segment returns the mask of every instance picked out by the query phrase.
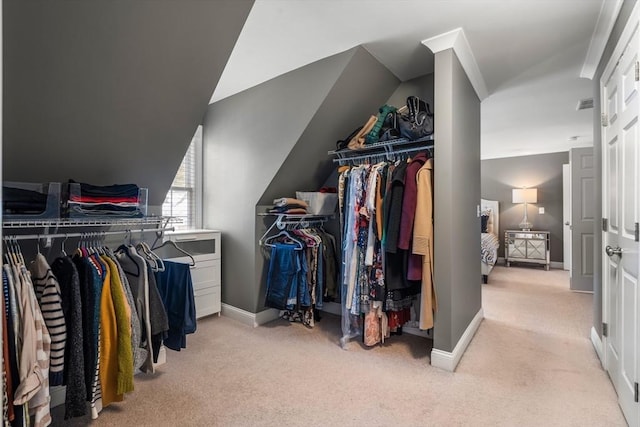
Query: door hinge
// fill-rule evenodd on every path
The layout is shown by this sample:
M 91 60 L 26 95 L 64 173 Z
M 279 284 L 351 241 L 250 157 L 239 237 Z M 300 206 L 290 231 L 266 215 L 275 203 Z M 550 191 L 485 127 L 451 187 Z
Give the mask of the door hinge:
M 608 222 L 607 218 L 602 218 L 602 231 L 606 232 L 607 230 L 608 232 Z
M 640 81 L 640 61 L 636 61 L 635 66 L 635 81 Z
M 635 239 L 634 237 L 635 242 L 640 242 L 640 225 L 637 221 L 635 224 Z
M 609 336 L 608 335 L 608 325 L 607 323 L 603 323 L 602 326 L 602 335 L 605 337 Z
M 603 127 L 607 127 L 608 125 L 608 115 L 605 113 L 601 113 L 601 126 Z
M 638 382 L 635 382 L 634 385 L 634 400 L 637 404 L 640 400 L 639 399 L 640 396 L 639 395 L 639 386 Z

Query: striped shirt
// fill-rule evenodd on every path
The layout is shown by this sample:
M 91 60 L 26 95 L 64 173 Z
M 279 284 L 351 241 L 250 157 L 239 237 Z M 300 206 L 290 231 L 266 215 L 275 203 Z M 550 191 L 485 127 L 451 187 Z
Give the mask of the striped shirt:
M 42 254 L 38 253 L 35 260 L 31 262 L 29 268 L 35 290 L 35 294 L 47 328 L 51 337 L 50 368 L 49 375 L 50 385 L 62 385 L 64 378 L 64 366 L 66 338 L 67 334 L 60 290 L 58 282 L 56 278 L 53 274 L 46 259 Z

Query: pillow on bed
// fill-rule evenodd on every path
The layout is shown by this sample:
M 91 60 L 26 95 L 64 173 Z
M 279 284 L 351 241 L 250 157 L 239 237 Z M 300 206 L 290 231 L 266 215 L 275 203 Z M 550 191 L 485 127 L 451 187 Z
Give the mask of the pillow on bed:
M 483 215 L 485 214 L 481 215 L 481 233 L 487 233 L 488 222 L 490 217 L 490 215 Z
M 493 219 L 492 210 L 490 209 L 486 209 L 481 212 L 481 219 L 483 222 L 482 232 L 485 233 L 489 233 L 494 234 L 493 223 Z M 484 225 L 484 217 L 486 217 L 486 228 Z

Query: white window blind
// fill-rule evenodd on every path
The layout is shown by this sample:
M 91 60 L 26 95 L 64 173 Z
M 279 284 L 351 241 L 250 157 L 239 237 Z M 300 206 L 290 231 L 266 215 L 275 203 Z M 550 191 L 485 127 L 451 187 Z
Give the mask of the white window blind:
M 200 167 L 201 163 L 202 143 L 202 126 L 198 126 L 191 143 L 179 168 L 172 184 L 167 194 L 162 208 L 163 216 L 178 218 L 182 222 L 174 224 L 175 229 L 181 230 L 201 228 L 201 172 Z

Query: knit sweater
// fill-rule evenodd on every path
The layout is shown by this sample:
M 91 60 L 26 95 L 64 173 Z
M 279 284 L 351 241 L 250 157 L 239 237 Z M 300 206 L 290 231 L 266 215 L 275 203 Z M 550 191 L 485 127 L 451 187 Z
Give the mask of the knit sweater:
M 51 337 L 51 345 L 49 379 L 51 386 L 63 385 L 65 349 L 67 335 L 65 318 L 62 306 L 60 290 L 57 278 L 53 274 L 49 265 L 46 259 L 42 254 L 38 253 L 34 261 L 30 263 L 29 270 L 31 274 L 37 300 L 47 328 Z
M 118 332 L 117 317 L 113 300 L 111 281 L 112 277 L 110 268 L 107 267 L 104 272 L 104 278 L 102 292 L 100 302 L 100 336 L 99 373 L 102 395 L 102 401 L 103 407 L 107 407 L 110 403 L 123 400 L 123 396 L 117 393 L 118 373 Z
M 131 337 L 131 308 L 128 304 L 120 278 L 118 267 L 108 256 L 101 256 L 102 260 L 107 264 L 110 271 L 110 287 L 112 302 L 115 311 L 117 331 L 116 329 L 117 371 L 116 395 L 122 395 L 127 392 L 133 391 L 134 387 L 133 376 L 134 372 L 133 357 Z
M 107 254 L 117 267 L 119 276 L 130 311 L 131 321 L 131 345 L 133 354 L 134 368 L 134 372 L 142 366 L 147 356 L 146 350 L 140 347 L 142 333 L 140 319 L 137 312 L 134 299 L 129 282 L 120 264 L 115 256 L 111 251 Z
M 84 377 L 85 393 L 87 400 L 91 400 L 92 387 L 92 383 L 95 372 L 97 353 L 97 327 L 94 327 L 94 317 L 93 315 L 96 298 L 94 280 L 101 280 L 89 261 L 85 258 L 79 255 L 74 255 L 72 260 L 78 272 L 80 293 L 82 309 L 83 352 L 84 366 Z
M 51 422 L 50 409 L 49 378 L 49 363 L 51 339 L 39 308 L 29 273 L 24 264 L 14 268 L 16 282 L 21 284 L 17 288 L 20 295 L 22 322 L 22 344 L 20 354 L 20 384 L 15 391 L 14 404 L 23 404 L 28 402 L 29 410 L 33 415 L 33 427 L 47 427 Z
M 86 400 L 87 396 L 84 375 L 85 363 L 83 349 L 84 345 L 82 315 L 82 304 L 79 275 L 75 265 L 69 257 L 56 258 L 51 265 L 52 271 L 59 281 L 62 303 L 62 309 L 64 313 L 67 330 L 67 341 L 65 351 L 65 359 L 64 382 L 66 386 L 65 411 L 64 419 L 82 416 L 86 414 Z
M 129 282 L 135 302 L 136 309 L 142 325 L 143 334 L 142 334 L 140 346 L 146 350 L 147 356 L 140 369 L 144 372 L 149 373 L 153 373 L 155 369 L 153 363 L 153 358 L 152 337 L 149 307 L 149 285 L 146 264 L 145 260 L 138 255 L 134 247 L 130 246 L 121 246 L 115 253 L 116 258 L 121 266 Z

